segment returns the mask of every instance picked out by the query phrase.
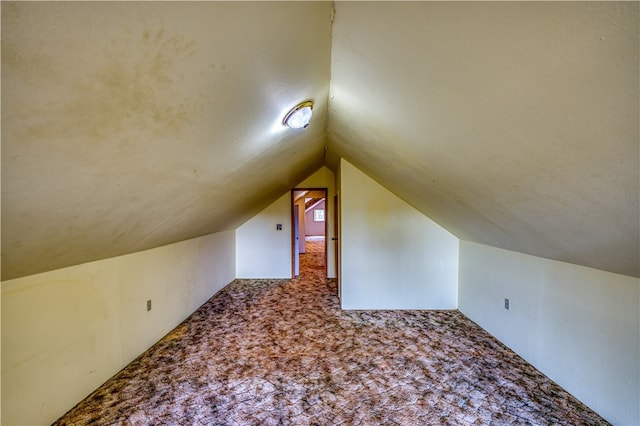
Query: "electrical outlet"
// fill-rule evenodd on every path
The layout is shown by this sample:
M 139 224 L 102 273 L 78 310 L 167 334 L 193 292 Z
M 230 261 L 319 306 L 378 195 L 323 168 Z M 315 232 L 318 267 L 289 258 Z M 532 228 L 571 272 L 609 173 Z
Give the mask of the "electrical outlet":
M 504 308 L 507 310 L 511 309 L 510 308 L 510 300 L 507 298 L 505 298 L 504 301 Z
M 147 310 L 147 311 L 151 311 L 152 307 L 152 302 L 151 300 L 147 300 L 146 304 Z

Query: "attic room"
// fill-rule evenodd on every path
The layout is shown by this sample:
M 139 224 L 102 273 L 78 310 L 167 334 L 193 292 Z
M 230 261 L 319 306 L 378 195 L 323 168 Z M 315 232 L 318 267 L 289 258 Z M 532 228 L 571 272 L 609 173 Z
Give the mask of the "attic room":
M 588 424 L 640 425 L 640 2 L 1 2 L 2 105 L 1 162 L 1 425 L 38 425 L 53 423 L 159 342 L 174 347 L 187 319 L 207 305 L 229 325 L 245 317 L 233 315 L 230 292 L 248 281 L 256 293 L 271 284 L 280 292 L 305 280 L 295 278 L 292 212 L 294 188 L 326 189 L 323 267 L 313 266 L 336 316 L 400 335 L 423 332 L 417 327 L 454 335 L 463 326 L 481 337 L 491 347 L 472 359 L 471 370 L 504 352 L 542 380 L 524 406 L 551 387 L 600 420 Z M 317 332 L 300 319 L 300 334 L 329 349 L 301 356 L 310 375 L 321 367 L 331 373 L 330 355 L 340 347 L 339 335 Z M 443 383 L 429 388 L 401 409 L 416 415 L 392 420 L 407 425 L 439 410 L 425 395 L 438 399 Z M 393 349 L 407 361 L 433 366 L 433 354 L 416 344 L 429 338 L 418 337 Z M 282 122 L 289 111 L 304 100 L 314 103 L 308 127 L 295 130 Z M 247 330 L 269 318 L 272 332 L 290 316 L 267 310 L 263 318 L 248 315 Z M 450 407 L 486 409 L 486 405 L 457 402 L 444 409 L 452 424 L 473 424 Z M 320 287 L 302 287 L 310 291 L 273 293 L 272 302 L 314 297 Z M 494 425 L 527 420 L 499 407 L 488 411 Z M 389 352 L 373 360 L 379 371 L 398 357 Z M 400 326 L 377 327 L 393 315 L 407 315 Z M 343 424 L 375 422 L 361 413 Z M 139 411 L 125 421 L 155 422 Z M 266 350 L 268 362 L 281 362 L 283 354 Z M 456 317 L 455 327 L 430 319 Z M 352 352 L 367 358 L 367 344 Z M 366 400 L 364 387 L 351 394 Z M 232 419 L 226 424 L 259 424 Z M 272 336 L 275 345 L 289 340 Z M 194 420 L 183 413 L 184 425 Z

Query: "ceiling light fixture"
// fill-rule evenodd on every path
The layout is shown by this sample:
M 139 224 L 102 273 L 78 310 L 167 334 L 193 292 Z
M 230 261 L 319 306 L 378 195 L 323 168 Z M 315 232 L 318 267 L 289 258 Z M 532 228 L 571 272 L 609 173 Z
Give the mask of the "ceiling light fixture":
M 291 111 L 290 110 L 284 118 L 283 123 L 291 128 L 296 129 L 305 128 L 309 125 L 312 115 L 313 101 L 305 101 L 295 106 Z

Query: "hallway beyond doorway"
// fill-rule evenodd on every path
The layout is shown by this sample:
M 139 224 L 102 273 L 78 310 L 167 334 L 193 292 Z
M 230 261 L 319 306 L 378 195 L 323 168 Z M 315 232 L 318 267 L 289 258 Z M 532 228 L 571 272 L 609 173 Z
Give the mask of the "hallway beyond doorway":
M 306 252 L 300 254 L 300 277 L 304 277 L 306 278 L 317 273 L 318 270 L 324 271 L 326 266 L 325 251 L 325 238 L 322 236 L 308 236 L 305 238 L 306 242 Z

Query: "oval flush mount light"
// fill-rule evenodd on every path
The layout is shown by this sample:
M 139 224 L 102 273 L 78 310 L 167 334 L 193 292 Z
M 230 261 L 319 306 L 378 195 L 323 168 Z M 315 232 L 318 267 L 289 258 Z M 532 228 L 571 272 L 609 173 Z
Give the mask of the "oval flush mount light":
M 290 111 L 287 114 L 284 118 L 283 123 L 291 128 L 295 129 L 306 128 L 309 124 L 312 116 L 313 101 L 306 101 L 297 105 Z

